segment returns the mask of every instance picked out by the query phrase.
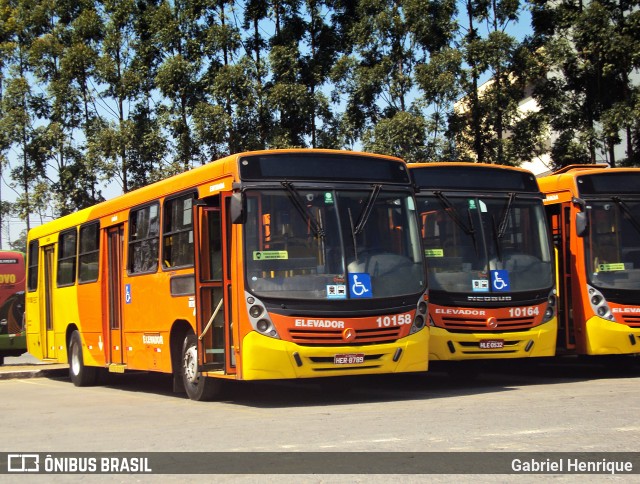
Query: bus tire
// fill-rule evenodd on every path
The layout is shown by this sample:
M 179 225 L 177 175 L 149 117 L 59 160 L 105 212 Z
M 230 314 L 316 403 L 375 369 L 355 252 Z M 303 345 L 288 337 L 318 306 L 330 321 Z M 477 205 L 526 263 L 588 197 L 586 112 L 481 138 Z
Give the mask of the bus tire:
M 81 387 L 95 384 L 97 379 L 97 368 L 85 366 L 83 361 L 82 344 L 79 332 L 76 329 L 72 334 L 70 340 L 68 353 L 69 367 L 69 373 L 71 380 L 75 386 Z
M 222 380 L 202 376 L 198 370 L 197 339 L 193 333 L 188 333 L 184 339 L 180 369 L 185 390 L 190 399 L 198 401 L 207 401 L 220 398 L 222 396 L 223 384 Z

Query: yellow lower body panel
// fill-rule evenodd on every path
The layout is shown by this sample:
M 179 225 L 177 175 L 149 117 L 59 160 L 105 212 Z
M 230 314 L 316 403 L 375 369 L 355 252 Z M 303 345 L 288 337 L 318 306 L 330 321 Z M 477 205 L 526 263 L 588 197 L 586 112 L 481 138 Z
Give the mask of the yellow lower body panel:
M 608 321 L 599 317 L 593 317 L 586 322 L 586 347 L 588 355 L 605 355 L 628 354 L 640 353 L 640 328 L 632 328 L 623 324 Z
M 493 333 L 453 333 L 441 328 L 430 327 L 430 345 L 429 356 L 430 360 L 461 360 L 518 358 L 555 356 L 557 329 L 557 318 L 526 331 L 508 332 L 499 334 Z
M 304 346 L 264 336 L 252 331 L 244 338 L 242 346 L 242 380 L 310 378 L 349 375 L 394 373 L 407 372 L 422 372 L 428 369 L 428 355 L 429 333 L 426 328 L 407 337 L 388 344 L 354 346 Z

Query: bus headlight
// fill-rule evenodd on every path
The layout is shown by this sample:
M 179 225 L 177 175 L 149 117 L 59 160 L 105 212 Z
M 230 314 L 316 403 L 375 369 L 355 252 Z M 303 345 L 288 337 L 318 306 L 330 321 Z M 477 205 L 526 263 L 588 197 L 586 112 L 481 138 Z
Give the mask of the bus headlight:
M 254 318 L 258 319 L 263 312 L 264 308 L 262 306 L 256 305 L 255 304 L 250 307 L 249 311 L 249 315 L 253 318 Z
M 587 285 L 589 297 L 592 309 L 596 315 L 604 319 L 611 321 L 616 321 L 606 300 L 601 292 L 591 286 Z
M 428 315 L 427 291 L 423 295 L 423 296 L 416 306 L 416 313 L 414 317 L 413 323 L 410 330 L 410 334 L 412 334 L 419 331 L 425 327 L 425 322 Z
M 249 321 L 254 329 L 259 333 L 270 337 L 279 338 L 278 332 L 270 318 L 263 303 L 255 297 L 245 292 L 245 302 Z
M 256 328 L 259 332 L 266 333 L 269 329 L 271 325 L 269 321 L 265 319 L 260 319 L 256 324 Z
M 542 323 L 546 323 L 555 317 L 556 315 L 557 302 L 556 291 L 554 288 L 549 295 L 547 301 L 547 305 L 543 316 Z

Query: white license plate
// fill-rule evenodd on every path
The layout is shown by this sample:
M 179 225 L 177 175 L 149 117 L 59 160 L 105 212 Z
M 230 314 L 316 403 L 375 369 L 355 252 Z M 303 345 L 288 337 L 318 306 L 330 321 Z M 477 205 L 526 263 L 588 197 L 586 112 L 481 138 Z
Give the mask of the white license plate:
M 334 356 L 334 365 L 345 365 L 360 364 L 364 363 L 365 355 L 363 354 L 340 354 Z
M 482 349 L 499 349 L 504 348 L 504 340 L 481 340 L 479 343 L 479 348 Z

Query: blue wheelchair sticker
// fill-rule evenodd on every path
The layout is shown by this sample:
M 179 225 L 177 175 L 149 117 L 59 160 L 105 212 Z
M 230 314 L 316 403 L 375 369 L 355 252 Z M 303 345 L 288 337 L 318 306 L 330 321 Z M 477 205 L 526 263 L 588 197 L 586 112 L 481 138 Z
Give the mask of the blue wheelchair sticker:
M 491 282 L 492 290 L 498 292 L 505 292 L 510 290 L 509 275 L 507 270 L 491 270 Z
M 351 273 L 348 275 L 349 279 L 349 289 L 351 298 L 372 298 L 371 280 L 369 273 Z
M 126 304 L 130 304 L 132 300 L 131 290 L 131 286 L 130 284 L 126 284 L 125 287 L 125 300 Z

